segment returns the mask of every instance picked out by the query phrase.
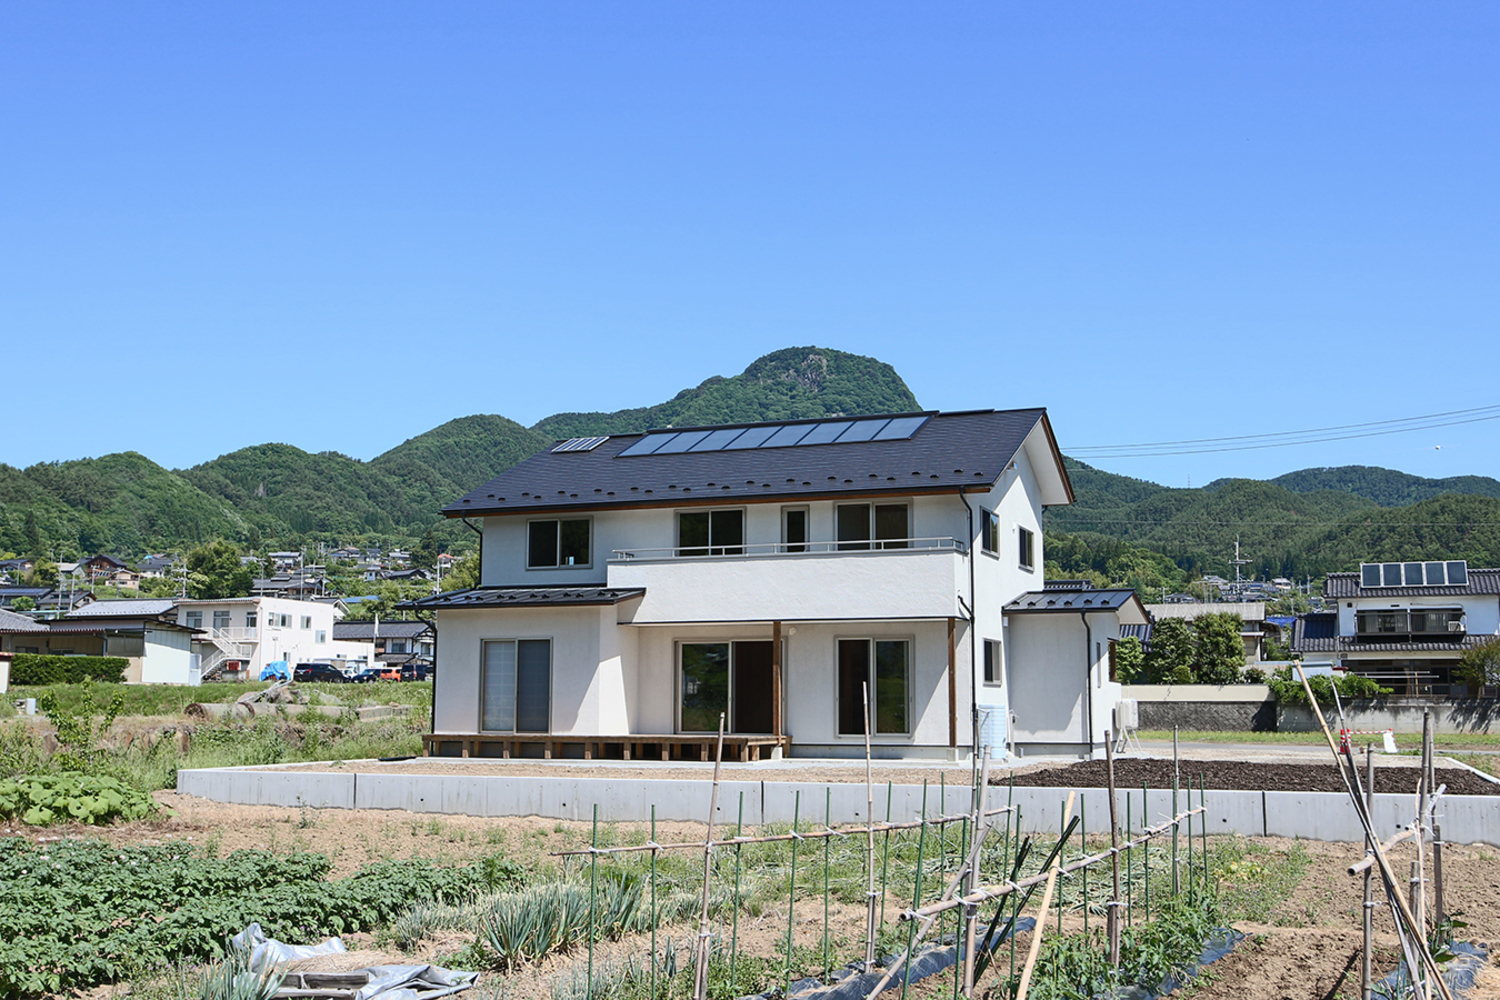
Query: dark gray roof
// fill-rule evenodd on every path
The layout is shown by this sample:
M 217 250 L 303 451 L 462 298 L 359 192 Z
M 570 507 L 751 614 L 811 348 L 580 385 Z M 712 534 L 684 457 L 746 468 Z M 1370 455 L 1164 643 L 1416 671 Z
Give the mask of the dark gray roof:
M 49 631 L 56 634 L 136 633 L 151 629 L 203 634 L 205 630 L 186 627 L 169 620 L 137 617 L 125 618 L 100 618 L 88 619 L 61 618 L 49 622 Z
M 334 623 L 332 636 L 335 640 L 370 641 L 376 638 L 376 624 L 373 620 L 346 620 Z M 386 620 L 382 619 L 379 623 L 379 638 L 409 638 L 421 636 L 430 630 L 430 623 L 418 621 Z
M 1038 423 L 1047 421 L 1044 408 L 1002 411 L 928 412 L 929 419 L 908 439 L 629 456 L 619 454 L 642 439 L 642 434 L 613 435 L 594 449 L 559 453 L 549 446 L 443 509 L 448 516 L 634 506 L 658 506 L 710 501 L 741 502 L 751 498 L 808 498 L 857 494 L 953 493 L 960 487 L 987 487 L 997 480 Z M 827 417 L 816 420 L 724 425 L 730 428 L 827 422 Z
M 12 587 L 0 587 L 0 600 L 11 600 L 21 597 L 39 598 L 52 593 L 52 588 L 46 587 L 35 587 L 16 586 Z
M 0 609 L 0 632 L 35 632 L 48 630 L 47 625 L 27 615 Z
M 1143 649 L 1149 650 L 1153 625 L 1152 621 L 1144 624 L 1120 624 L 1119 629 L 1119 639 L 1134 637 L 1140 641 Z
M 612 605 L 645 594 L 645 588 L 563 587 L 481 587 L 449 592 L 402 603 L 397 608 L 436 610 L 467 608 L 482 608 L 587 605 Z
M 1131 589 L 1101 589 L 1083 588 L 1071 590 L 1046 590 L 1026 593 L 1007 604 L 1003 609 L 1005 613 L 1021 613 L 1102 610 L 1117 610 L 1135 598 L 1135 591 Z
M 1397 587 L 1364 588 L 1359 573 L 1329 573 L 1324 586 L 1324 597 L 1329 598 L 1362 598 L 1500 595 L 1500 568 L 1468 568 L 1468 586 Z
M 1362 640 L 1352 636 L 1338 635 L 1337 615 L 1333 613 L 1310 613 L 1298 617 L 1293 627 L 1291 649 L 1296 652 L 1317 653 L 1387 652 L 1392 653 L 1425 652 L 1458 652 L 1494 639 L 1493 635 L 1467 635 L 1457 639 L 1383 642 Z

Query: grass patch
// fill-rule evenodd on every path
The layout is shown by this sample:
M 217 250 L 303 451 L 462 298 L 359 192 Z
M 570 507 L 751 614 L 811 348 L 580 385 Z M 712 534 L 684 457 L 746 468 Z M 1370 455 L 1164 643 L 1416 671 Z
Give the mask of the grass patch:
M 1211 844 L 1212 871 L 1217 876 L 1220 907 L 1226 919 L 1265 923 L 1276 908 L 1290 896 L 1305 875 L 1313 859 L 1298 841 L 1285 850 L 1274 850 L 1264 845 L 1236 837 L 1218 839 Z
M 63 709 L 76 712 L 85 709 L 91 699 L 105 704 L 118 693 L 124 701 L 120 717 L 181 715 L 189 703 L 230 703 L 245 694 L 266 689 L 269 682 L 237 683 L 208 682 L 198 687 L 135 684 L 62 684 L 43 686 L 12 686 L 6 700 L 40 697 L 50 691 Z M 368 704 L 399 704 L 416 706 L 430 706 L 432 696 L 431 683 L 382 681 L 363 684 L 306 683 L 297 685 L 299 691 L 306 693 L 313 704 L 339 704 L 353 706 Z

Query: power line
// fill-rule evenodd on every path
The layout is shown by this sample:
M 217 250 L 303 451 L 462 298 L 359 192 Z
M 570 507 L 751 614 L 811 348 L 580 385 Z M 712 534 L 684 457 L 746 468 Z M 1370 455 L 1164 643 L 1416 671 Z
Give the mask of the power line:
M 1161 457 L 1277 448 L 1414 432 L 1500 419 L 1500 405 L 1482 407 L 1400 419 L 1267 434 L 1120 445 L 1099 445 L 1068 448 L 1068 454 L 1107 458 Z M 1209 447 L 1184 447 L 1193 445 L 1213 445 Z M 1356 433 L 1334 433 L 1348 430 Z
M 1237 526 L 1250 525 L 1273 526 L 1329 526 L 1352 525 L 1349 519 L 1337 521 L 1316 521 L 1312 520 L 1290 521 L 1240 520 L 1224 521 L 1206 521 L 1202 520 L 1186 521 L 1170 519 L 1110 519 L 1069 516 L 1065 518 L 1067 526 L 1078 523 L 1097 524 L 1169 524 L 1187 527 L 1200 526 Z M 1500 527 L 1500 522 L 1480 521 L 1448 522 L 1375 521 L 1374 524 L 1384 527 Z

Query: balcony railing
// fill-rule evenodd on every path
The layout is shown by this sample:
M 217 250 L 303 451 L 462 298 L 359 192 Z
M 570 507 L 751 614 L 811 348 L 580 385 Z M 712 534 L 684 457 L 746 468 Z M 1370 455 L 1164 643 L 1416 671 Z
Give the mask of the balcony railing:
M 234 642 L 257 642 L 259 638 L 259 629 L 255 627 L 228 627 L 211 629 L 211 637 Z
M 1466 618 L 1461 610 L 1425 610 L 1399 610 L 1362 611 L 1356 614 L 1356 638 L 1363 641 L 1387 642 L 1398 641 L 1432 641 L 1446 639 L 1462 639 L 1466 634 Z
M 968 549 L 962 541 L 949 537 L 838 541 L 786 542 L 613 550 L 611 561 L 636 561 L 690 559 L 718 556 L 753 557 L 771 557 L 834 553 L 842 554 L 878 551 L 909 551 L 913 550 L 948 551 L 965 554 Z

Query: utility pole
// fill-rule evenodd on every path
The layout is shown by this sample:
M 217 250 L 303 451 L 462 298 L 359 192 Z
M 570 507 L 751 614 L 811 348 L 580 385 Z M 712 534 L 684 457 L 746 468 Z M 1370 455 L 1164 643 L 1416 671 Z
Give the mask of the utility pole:
M 1235 572 L 1236 598 L 1238 599 L 1243 588 L 1242 579 L 1241 567 L 1251 561 L 1241 557 L 1240 548 L 1240 538 L 1237 533 L 1235 545 L 1235 557 L 1232 561 L 1235 568 Z

